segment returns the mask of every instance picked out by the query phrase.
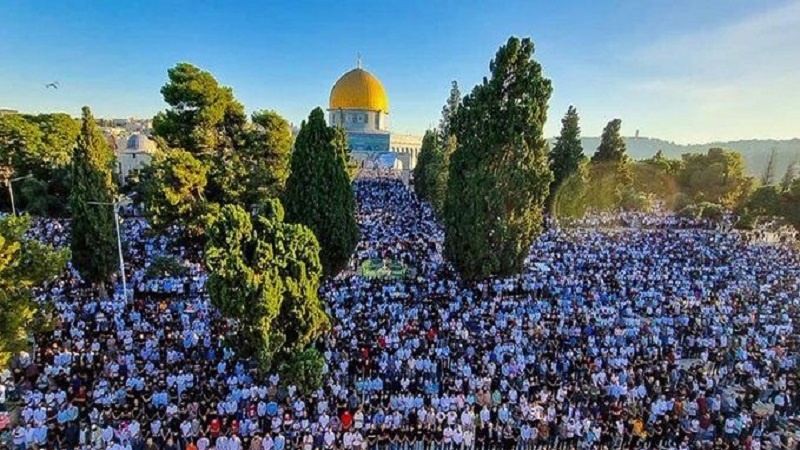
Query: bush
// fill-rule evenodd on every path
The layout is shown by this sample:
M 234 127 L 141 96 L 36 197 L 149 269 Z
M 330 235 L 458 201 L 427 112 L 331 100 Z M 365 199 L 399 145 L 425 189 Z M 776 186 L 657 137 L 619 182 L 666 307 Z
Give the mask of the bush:
M 751 231 L 755 228 L 756 216 L 750 213 L 749 211 L 745 210 L 740 216 L 736 223 L 735 222 L 734 228 L 741 230 Z
M 696 205 L 688 205 L 683 207 L 676 212 L 676 216 L 685 219 L 696 219 L 700 216 L 700 211 Z
M 309 347 L 295 355 L 281 366 L 280 370 L 281 374 L 281 379 L 286 380 L 296 386 L 301 393 L 308 394 L 322 386 L 323 380 L 324 356 L 315 348 Z
M 619 206 L 624 210 L 633 211 L 638 211 L 647 212 L 651 211 L 653 206 L 651 198 L 647 194 L 636 191 L 632 189 L 625 189 L 622 193 Z
M 700 211 L 700 217 L 704 219 L 716 222 L 721 221 L 724 215 L 724 209 L 719 205 L 713 203 L 705 202 L 698 205 L 697 206 Z
M 27 213 L 39 216 L 47 216 L 49 208 L 49 197 L 47 192 L 48 186 L 46 182 L 33 178 L 28 178 L 22 182 L 20 189 L 21 198 Z

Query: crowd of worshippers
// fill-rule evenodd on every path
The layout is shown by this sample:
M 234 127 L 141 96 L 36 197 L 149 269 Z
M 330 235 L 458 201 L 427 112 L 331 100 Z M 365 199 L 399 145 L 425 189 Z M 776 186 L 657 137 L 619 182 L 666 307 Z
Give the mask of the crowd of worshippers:
M 349 270 L 322 286 L 321 292 L 333 327 L 316 345 L 326 358 L 323 387 L 304 394 L 290 380 L 259 371 L 225 344 L 231 327 L 208 302 L 200 248 L 184 247 L 169 236 L 154 235 L 142 218 L 128 217 L 122 226 L 130 300 L 116 287 L 104 299 L 71 268 L 39 294 L 39 301 L 55 305 L 53 330 L 38 334 L 31 352 L 21 352 L 0 378 L 0 445 L 15 449 L 334 450 L 732 449 L 796 448 L 794 419 L 800 405 L 796 380 L 800 263 L 797 253 L 783 244 L 769 245 L 671 216 L 647 219 L 651 227 L 614 230 L 548 227 L 532 246 L 524 273 L 516 277 L 464 283 L 442 257 L 443 233 L 428 206 L 420 201 L 396 178 L 365 174 L 355 182 L 361 237 Z M 410 278 L 368 279 L 357 274 L 361 262 L 377 259 L 400 262 L 414 269 Z M 38 219 L 30 235 L 63 247 L 68 242 L 69 224 Z M 148 265 L 158 255 L 173 255 L 187 267 L 186 275 L 168 277 L 148 273 Z

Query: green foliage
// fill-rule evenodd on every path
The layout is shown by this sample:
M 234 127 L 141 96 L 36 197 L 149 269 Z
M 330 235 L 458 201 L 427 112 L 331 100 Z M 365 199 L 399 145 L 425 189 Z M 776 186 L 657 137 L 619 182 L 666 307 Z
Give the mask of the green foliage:
M 741 230 L 754 230 L 756 223 L 756 216 L 750 213 L 745 209 L 740 215 L 737 221 L 734 225 L 734 228 Z
M 317 349 L 309 347 L 292 355 L 286 363 L 282 364 L 280 372 L 281 378 L 287 380 L 296 386 L 301 393 L 305 394 L 309 394 L 321 387 L 323 383 L 323 370 L 325 363 L 324 357 Z
M 694 153 L 687 153 L 682 156 L 683 168 L 678 178 L 680 189 L 685 194 L 695 203 L 705 202 L 716 203 L 727 209 L 733 209 L 746 199 L 753 185 L 753 180 L 745 174 L 745 165 L 741 154 L 733 151 L 719 148 L 711 148 L 706 154 Z
M 56 251 L 52 247 L 24 237 L 30 225 L 30 219 L 26 216 L 21 217 L 7 217 L 0 220 L 0 367 L 5 367 L 13 353 L 26 348 L 28 334 L 36 330 L 34 318 L 38 307 L 33 299 L 32 289 L 55 277 L 65 266 L 69 254 L 67 250 Z
M 313 233 L 306 226 L 283 223 L 283 206 L 276 200 L 271 200 L 258 208 L 259 215 L 252 216 L 239 206 L 224 205 L 210 222 L 205 252 L 205 261 L 209 272 L 208 289 L 212 303 L 227 317 L 237 322 L 236 344 L 247 354 L 255 357 L 263 368 L 268 369 L 289 360 L 293 354 L 301 351 L 322 333 L 328 324 L 328 319 L 317 296 L 322 269 L 319 259 L 319 245 Z
M 167 256 L 161 255 L 152 259 L 147 267 L 145 274 L 149 277 L 176 276 L 182 276 L 188 274 L 188 268 L 183 265 L 178 259 L 172 256 Z
M 427 130 L 423 140 L 418 160 L 414 170 L 414 190 L 418 197 L 428 201 L 437 216 L 441 217 L 443 212 L 448 182 L 450 158 L 456 147 L 455 125 L 456 116 L 460 108 L 461 94 L 457 82 L 453 81 L 448 99 L 442 110 L 442 115 L 438 130 Z
M 792 182 L 797 178 L 800 171 L 800 164 L 797 160 L 788 165 L 780 183 L 781 191 L 788 191 L 791 187 Z
M 576 219 L 584 216 L 590 207 L 588 179 L 588 165 L 585 159 L 579 166 L 578 169 L 563 180 L 556 191 L 552 194 L 551 207 L 551 215 L 557 219 Z
M 644 159 L 640 161 L 640 164 L 647 167 L 652 168 L 655 172 L 664 174 L 671 177 L 677 177 L 683 168 L 682 160 L 669 158 L 665 157 L 662 151 L 660 149 L 654 156 L 648 159 Z
M 653 206 L 652 197 L 646 193 L 633 188 L 622 190 L 619 204 L 619 208 L 629 211 L 637 211 L 648 212 L 652 210 Z
M 252 121 L 248 122 L 243 106 L 235 99 L 231 87 L 220 86 L 212 74 L 187 63 L 181 63 L 168 70 L 169 81 L 162 87 L 161 92 L 169 108 L 155 116 L 153 124 L 155 137 L 161 149 L 168 152 L 181 148 L 189 153 L 205 167 L 202 197 L 210 203 L 238 204 L 248 208 L 282 193 L 289 173 L 289 160 L 292 148 L 292 138 L 290 124 L 274 111 L 258 111 L 252 114 Z
M 359 168 L 358 162 L 352 158 L 351 151 L 344 128 L 338 126 L 334 128 L 334 133 L 333 144 L 336 149 L 339 156 L 343 163 L 350 182 L 354 180 Z
M 550 168 L 553 174 L 553 181 L 550 186 L 550 205 L 558 189 L 566 179 L 578 171 L 585 158 L 580 138 L 579 116 L 575 107 L 571 105 L 562 120 L 562 127 L 560 136 L 557 138 L 556 143 L 553 148 L 549 153 L 549 162 Z
M 242 105 L 235 99 L 231 88 L 220 86 L 212 74 L 187 63 L 180 63 L 168 70 L 169 81 L 160 89 L 164 99 L 170 108 L 156 115 L 153 120 L 154 135 L 164 150 L 180 148 L 189 152 L 209 168 L 205 198 L 212 202 L 240 202 L 247 187 L 244 178 L 250 169 L 243 154 L 238 152 L 247 140 L 247 119 Z
M 614 119 L 607 124 L 603 131 L 600 144 L 591 159 L 590 170 L 590 183 L 592 187 L 589 192 L 593 195 L 592 204 L 595 208 L 602 210 L 614 209 L 621 206 L 623 196 L 633 183 L 633 176 L 625 142 L 620 133 L 621 125 L 621 119 Z
M 438 216 L 442 213 L 447 188 L 448 170 L 450 155 L 450 149 L 455 146 L 455 138 L 451 137 L 443 142 L 447 148 L 442 147 L 442 143 L 435 130 L 427 130 L 423 139 L 420 154 L 414 170 L 414 190 L 418 197 L 429 202 Z
M 247 130 L 245 144 L 240 152 L 243 158 L 247 173 L 245 184 L 247 188 L 242 202 L 245 206 L 255 204 L 263 201 L 267 198 L 276 197 L 282 194 L 289 174 L 289 166 L 293 141 L 289 122 L 274 111 L 258 111 L 252 114 L 252 126 Z
M 305 225 L 313 231 L 319 241 L 321 247 L 320 256 L 326 275 L 335 275 L 346 265 L 358 241 L 359 231 L 355 216 L 355 201 L 343 155 L 347 153 L 346 141 L 338 130 L 327 126 L 322 108 L 316 108 L 311 113 L 308 120 L 302 123 L 291 159 L 291 173 L 287 181 L 284 199 L 287 221 Z
M 164 230 L 173 225 L 179 224 L 185 227 L 189 236 L 198 236 L 202 230 L 202 217 L 207 207 L 204 193 L 207 181 L 208 167 L 190 153 L 180 148 L 157 153 L 149 166 L 144 170 L 142 184 L 142 199 L 144 203 L 144 213 L 155 230 Z
M 653 201 L 657 201 L 663 204 L 667 209 L 674 209 L 678 200 L 679 191 L 675 177 L 671 174 L 674 169 L 670 163 L 677 160 L 666 160 L 662 165 L 661 161 L 653 162 L 658 156 L 657 154 L 656 158 L 631 163 L 630 168 L 631 170 L 633 183 L 628 191 L 633 191 L 647 197 Z
M 702 210 L 692 203 L 683 207 L 676 212 L 676 216 L 681 218 L 688 219 L 697 219 L 700 215 L 701 211 Z
M 800 232 L 800 178 L 793 180 L 789 188 L 789 189 L 783 192 L 781 198 L 781 206 L 782 216 Z
M 717 222 L 723 219 L 724 213 L 724 209 L 719 205 L 707 202 L 704 202 L 696 206 L 700 211 L 700 217 L 704 219 Z
M 0 178 L 33 175 L 40 183 L 34 187 L 30 182 L 23 191 L 23 182 L 14 186 L 20 208 L 40 215 L 63 212 L 67 199 L 67 192 L 65 188 L 63 173 L 67 171 L 72 152 L 80 129 L 80 123 L 66 114 L 54 114 L 28 115 L 15 114 L 0 116 L 0 166 L 5 166 L 6 174 L 0 174 Z M 30 195 L 35 190 L 37 195 L 34 197 Z M 43 184 L 44 191 L 40 190 Z
M 156 115 L 153 121 L 154 134 L 165 141 L 170 148 L 182 148 L 196 155 L 215 155 L 220 148 L 229 147 L 246 119 L 243 106 L 234 99 L 232 88 L 220 86 L 211 73 L 200 69 L 188 63 L 180 63 L 168 70 L 169 81 L 162 87 L 161 94 L 170 108 Z
M 0 162 L 12 169 L 11 176 L 27 175 L 35 164 L 37 155 L 41 152 L 42 145 L 42 133 L 38 126 L 20 115 L 16 114 L 0 116 Z
M 47 191 L 48 187 L 46 182 L 33 178 L 28 178 L 21 182 L 21 185 L 19 190 L 26 210 L 29 214 L 44 216 L 48 214 L 49 205 L 51 201 Z
M 712 221 L 720 221 L 724 215 L 724 208 L 717 204 L 706 202 L 702 202 L 700 203 L 687 205 L 676 212 L 676 216 L 687 219 L 696 219 L 700 218 Z
M 461 103 L 461 94 L 458 85 L 456 81 L 452 81 L 450 94 L 447 101 L 442 110 L 442 115 L 440 122 L 438 133 L 441 140 L 439 144 L 443 147 L 447 147 L 447 142 L 454 134 L 453 125 Z
M 69 200 L 72 217 L 71 247 L 73 264 L 83 277 L 93 282 L 105 281 L 117 267 L 117 242 L 112 206 L 92 204 L 88 202 L 109 203 L 115 201 L 116 189 L 112 179 L 112 169 L 114 162 L 114 156 L 96 124 L 89 108 L 84 106 L 81 130 L 72 158 L 71 168 L 72 187 Z
M 551 82 L 543 76 L 540 64 L 533 59 L 534 47 L 532 40 L 512 37 L 499 50 L 490 64 L 491 77 L 475 87 L 463 100 L 455 117 L 454 129 L 457 146 L 450 163 L 448 189 L 444 208 L 445 240 L 445 254 L 466 279 L 480 279 L 493 275 L 510 275 L 519 272 L 533 240 L 542 229 L 543 206 L 552 178 L 547 159 L 547 143 L 543 136 L 548 101 L 552 91 Z
M 745 207 L 750 214 L 754 216 L 779 216 L 781 213 L 781 194 L 778 188 L 773 185 L 761 186 L 754 191 L 747 201 Z
M 65 113 L 54 113 L 52 114 L 45 114 L 26 116 L 28 120 L 38 126 L 42 134 L 42 146 L 37 156 L 36 161 L 37 168 L 31 170 L 38 178 L 58 168 L 66 167 L 70 164 L 72 152 L 75 146 L 80 130 L 81 123 Z
M 606 125 L 603 131 L 600 144 L 591 159 L 591 163 L 600 164 L 610 163 L 612 164 L 622 166 L 626 165 L 629 161 L 626 144 L 620 133 L 621 127 L 621 119 L 614 119 Z

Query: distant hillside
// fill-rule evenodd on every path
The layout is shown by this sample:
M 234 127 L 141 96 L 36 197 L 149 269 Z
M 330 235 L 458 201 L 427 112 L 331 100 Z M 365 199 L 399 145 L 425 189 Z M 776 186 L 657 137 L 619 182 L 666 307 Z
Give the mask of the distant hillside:
M 739 151 L 743 155 L 749 171 L 752 175 L 760 175 L 768 161 L 769 155 L 773 148 L 776 150 L 776 178 L 780 179 L 791 162 L 800 159 L 800 139 L 780 140 L 746 140 L 683 145 L 655 138 L 636 137 L 625 137 L 629 155 L 634 159 L 642 159 L 652 157 L 658 150 L 662 150 L 665 156 L 675 158 L 684 153 L 695 152 L 704 152 L 713 147 L 722 147 Z M 600 137 L 587 137 L 582 139 L 585 154 L 590 157 L 599 145 Z

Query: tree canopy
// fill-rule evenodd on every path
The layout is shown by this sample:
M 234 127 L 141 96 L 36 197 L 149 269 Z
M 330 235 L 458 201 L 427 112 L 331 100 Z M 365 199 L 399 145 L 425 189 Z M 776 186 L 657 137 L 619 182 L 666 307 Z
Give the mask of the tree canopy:
M 246 190 L 241 202 L 246 206 L 258 203 L 267 198 L 279 197 L 283 192 L 289 173 L 293 140 L 290 123 L 275 111 L 258 111 L 252 114 L 252 124 L 245 136 L 245 142 L 240 152 L 248 174 L 246 178 Z
M 746 199 L 753 186 L 753 179 L 746 175 L 744 161 L 740 153 L 730 150 L 719 148 L 710 148 L 706 154 L 698 153 L 690 153 L 682 155 L 683 168 L 678 177 L 679 185 L 682 193 L 690 199 L 692 203 L 708 202 L 717 204 L 729 209 L 733 209 Z
M 225 316 L 237 320 L 237 343 L 247 355 L 255 356 L 263 368 L 270 369 L 291 360 L 294 355 L 304 350 L 328 326 L 328 319 L 317 296 L 322 269 L 319 258 L 320 247 L 313 233 L 303 225 L 284 223 L 284 210 L 278 200 L 269 200 L 252 215 L 237 205 L 225 205 L 210 222 L 205 250 L 205 260 L 209 273 L 208 288 L 211 301 Z
M 182 164 L 196 171 L 196 175 L 183 177 L 182 187 L 192 186 L 192 195 L 180 203 L 186 206 L 199 204 L 191 199 L 203 198 L 208 209 L 214 209 L 214 204 L 237 204 L 247 208 L 283 193 L 289 172 L 289 161 L 292 149 L 292 134 L 290 124 L 275 111 L 255 111 L 249 121 L 240 102 L 236 100 L 230 87 L 221 86 L 211 73 L 187 63 L 180 63 L 168 70 L 168 81 L 160 90 L 169 108 L 155 116 L 153 123 L 155 138 L 163 152 L 182 151 L 187 153 L 196 161 L 191 161 L 187 155 L 179 155 Z M 147 180 L 157 172 L 150 171 L 142 176 L 142 184 L 148 185 L 151 192 L 166 191 L 172 187 L 156 185 L 164 179 Z M 170 223 L 176 218 L 157 204 L 148 208 L 151 212 L 165 215 L 160 222 Z M 159 162 L 172 164 L 167 160 L 162 158 Z M 196 213 L 192 207 L 186 213 Z M 205 168 L 199 172 L 198 163 Z M 149 199 L 159 199 L 147 195 Z M 199 183 L 203 185 L 198 192 Z
M 115 158 L 102 134 L 96 124 L 89 108 L 85 106 L 82 111 L 82 121 L 81 130 L 72 158 L 71 169 L 72 187 L 70 195 L 70 206 L 72 217 L 71 247 L 73 264 L 83 277 L 93 282 L 103 282 L 112 274 L 117 266 L 117 243 L 113 211 L 110 205 L 89 203 L 114 203 L 117 190 L 112 178 L 112 169 Z
M 450 94 L 445 105 L 443 107 L 438 132 L 441 139 L 442 146 L 445 146 L 447 141 L 454 134 L 453 123 L 461 102 L 461 94 L 457 81 L 452 81 Z
M 149 166 L 144 170 L 141 194 L 143 195 L 144 212 L 151 226 L 162 231 L 174 225 L 180 225 L 187 228 L 190 236 L 201 234 L 198 228 L 202 226 L 202 217 L 207 207 L 207 203 L 204 197 L 208 168 L 190 153 L 181 149 L 174 149 L 166 152 L 162 151 L 157 153 Z
M 413 172 L 414 182 L 414 190 L 418 197 L 429 202 L 438 216 L 442 212 L 447 189 L 449 158 L 449 152 L 442 145 L 449 145 L 448 141 L 442 143 L 436 130 L 427 130 L 423 138 L 419 156 Z M 455 140 L 452 136 L 449 140 Z
M 581 142 L 579 120 L 578 112 L 574 106 L 570 106 L 562 120 L 562 126 L 560 135 L 557 139 L 555 144 L 549 154 L 549 163 L 553 176 L 549 194 L 552 199 L 556 191 L 566 179 L 579 171 L 581 165 L 585 159 Z
M 58 251 L 49 246 L 25 237 L 30 225 L 29 216 L 7 217 L 0 219 L 0 367 L 5 367 L 13 353 L 26 348 L 28 334 L 33 331 L 33 320 L 37 309 L 32 290 L 59 274 L 65 265 L 68 258 L 68 250 Z
M 314 232 L 321 246 L 320 257 L 325 273 L 333 276 L 345 267 L 358 241 L 359 231 L 355 216 L 355 200 L 346 166 L 347 143 L 340 131 L 326 125 L 323 110 L 317 107 L 311 112 L 308 120 L 302 123 L 291 158 L 291 173 L 287 181 L 284 202 L 286 206 L 286 217 L 288 222 L 306 225 Z
M 612 209 L 623 206 L 632 196 L 630 191 L 633 180 L 632 170 L 625 142 L 621 135 L 621 119 L 613 119 L 606 125 L 601 136 L 601 141 L 590 162 L 589 179 L 590 189 L 587 190 L 590 205 L 595 209 L 604 210 Z
M 547 159 L 547 144 L 543 134 L 548 102 L 552 91 L 551 82 L 543 76 L 541 65 L 533 59 L 534 45 L 530 39 L 511 38 L 499 50 L 490 64 L 490 77 L 477 86 L 463 100 L 455 117 L 456 149 L 451 158 L 447 194 L 444 208 L 445 254 L 466 279 L 480 279 L 492 275 L 512 275 L 520 270 L 534 238 L 541 231 L 543 206 L 552 178 Z
M 222 148 L 230 147 L 246 120 L 243 106 L 234 98 L 232 88 L 221 86 L 210 72 L 202 70 L 188 63 L 180 63 L 168 70 L 169 81 L 162 87 L 161 92 L 165 101 L 170 108 L 156 115 L 153 121 L 154 135 L 164 140 L 170 148 L 182 148 L 196 155 L 213 155 Z

